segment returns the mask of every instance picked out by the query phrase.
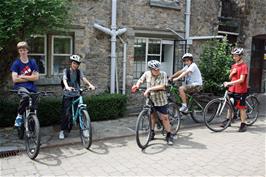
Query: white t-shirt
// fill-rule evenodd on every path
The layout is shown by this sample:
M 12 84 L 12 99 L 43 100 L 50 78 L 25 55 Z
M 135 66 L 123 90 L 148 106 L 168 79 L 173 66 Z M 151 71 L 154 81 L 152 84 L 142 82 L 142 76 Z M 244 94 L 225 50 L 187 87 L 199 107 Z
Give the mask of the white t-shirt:
M 186 85 L 202 85 L 202 80 L 201 73 L 199 69 L 195 63 L 190 64 L 189 66 L 187 65 L 181 70 L 184 71 L 190 71 L 185 78 L 185 81 Z

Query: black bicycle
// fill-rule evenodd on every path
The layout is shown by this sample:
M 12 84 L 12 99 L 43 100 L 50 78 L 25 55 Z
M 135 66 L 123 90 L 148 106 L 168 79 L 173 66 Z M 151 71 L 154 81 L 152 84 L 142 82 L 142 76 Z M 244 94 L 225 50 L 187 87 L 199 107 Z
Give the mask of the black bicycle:
M 223 97 L 214 99 L 209 102 L 206 106 L 204 110 L 204 121 L 206 126 L 211 130 L 215 132 L 220 132 L 224 130 L 230 126 L 232 122 L 233 121 L 239 119 L 240 115 L 239 110 L 236 109 L 228 94 L 228 91 L 226 90 Z M 255 95 L 251 94 L 246 97 L 246 102 L 247 110 L 246 108 L 247 117 L 246 124 L 249 126 L 255 123 L 258 118 L 259 110 L 259 102 Z M 228 121 L 225 120 L 230 120 Z
M 151 119 L 151 115 L 152 111 L 157 113 L 157 129 L 162 132 L 163 136 L 165 134 L 165 130 L 159 117 L 160 117 L 158 112 L 155 111 L 154 104 L 152 100 L 151 101 L 150 96 L 148 96 L 146 102 L 147 103 L 143 106 L 143 110 L 139 113 L 136 125 L 136 140 L 137 144 L 141 149 L 145 149 L 148 145 L 151 139 L 151 126 L 152 128 Z M 172 103 L 168 103 L 168 111 L 169 119 L 171 127 L 171 131 L 172 135 L 176 135 L 180 127 L 180 119 L 178 111 L 176 104 Z
M 28 101 L 28 105 L 25 110 L 26 111 L 22 114 L 22 118 L 23 122 L 17 129 L 19 139 L 25 139 L 26 152 L 30 159 L 34 159 L 39 155 L 41 137 L 40 136 L 40 126 L 39 121 L 37 115 L 37 111 L 36 106 L 41 96 L 47 96 L 54 92 L 39 92 L 35 93 L 31 92 L 30 93 L 16 90 L 11 90 L 11 92 L 16 93 L 20 96 L 25 95 L 26 93 Z

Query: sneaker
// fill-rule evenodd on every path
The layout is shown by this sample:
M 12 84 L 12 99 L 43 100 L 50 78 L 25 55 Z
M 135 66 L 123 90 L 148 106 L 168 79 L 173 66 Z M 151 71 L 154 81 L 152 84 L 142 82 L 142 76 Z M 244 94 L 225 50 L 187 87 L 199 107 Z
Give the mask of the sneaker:
M 229 120 L 230 122 L 230 119 L 225 119 L 227 120 L 223 121 L 221 127 L 225 127 L 228 123 Z M 231 126 L 231 122 L 228 126 L 229 128 Z
M 89 137 L 90 136 L 89 131 L 90 130 L 85 129 L 87 130 L 83 130 L 83 136 L 85 137 Z
M 171 133 L 168 133 L 166 137 L 167 144 L 169 145 L 173 145 L 173 137 Z
M 246 123 L 241 123 L 239 130 L 239 132 L 245 132 L 247 129 L 247 127 Z
M 20 127 L 22 125 L 23 121 L 23 120 L 21 115 L 17 115 L 14 126 L 16 127 Z
M 59 134 L 59 139 L 63 140 L 65 138 L 64 135 L 64 131 L 62 129 Z
M 180 109 L 178 110 L 181 112 L 187 113 L 188 111 L 188 107 L 183 105 L 182 105 Z
M 151 140 L 154 140 L 155 138 L 155 134 L 154 130 L 151 130 Z

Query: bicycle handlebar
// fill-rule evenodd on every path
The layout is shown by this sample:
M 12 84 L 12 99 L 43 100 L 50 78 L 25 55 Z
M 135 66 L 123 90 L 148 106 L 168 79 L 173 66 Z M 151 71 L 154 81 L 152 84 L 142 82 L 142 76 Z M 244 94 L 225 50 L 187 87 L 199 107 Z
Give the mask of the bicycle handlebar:
M 53 91 L 45 91 L 35 92 L 37 93 L 33 92 L 29 92 L 16 90 L 10 90 L 10 92 L 15 93 L 19 95 L 21 95 L 26 94 L 31 96 L 36 95 L 44 96 L 48 96 L 54 93 Z

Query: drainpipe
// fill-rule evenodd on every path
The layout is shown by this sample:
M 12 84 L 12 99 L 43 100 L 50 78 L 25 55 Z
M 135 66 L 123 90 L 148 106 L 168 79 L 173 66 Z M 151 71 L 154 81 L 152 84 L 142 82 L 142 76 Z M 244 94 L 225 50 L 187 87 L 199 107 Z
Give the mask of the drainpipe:
M 124 94 L 125 96 L 126 92 L 126 64 L 127 48 L 127 43 L 119 36 L 118 36 L 121 41 L 123 44 L 123 77 L 122 81 L 123 79 L 122 90 L 122 94 Z
M 202 40 L 218 38 L 223 38 L 225 37 L 220 35 L 214 36 L 190 36 L 190 23 L 191 7 L 191 0 L 186 0 L 186 4 L 185 21 L 185 39 L 187 40 L 187 44 L 192 44 L 192 41 L 195 40 Z
M 126 32 L 127 30 L 128 29 L 124 28 L 116 30 L 116 22 L 117 4 L 117 0 L 112 0 L 112 17 L 111 26 L 111 30 L 98 24 L 94 24 L 94 26 L 95 28 L 108 34 L 111 35 L 111 71 L 110 88 L 110 93 L 115 93 L 115 84 L 116 58 L 116 38 L 117 36 L 122 34 Z

